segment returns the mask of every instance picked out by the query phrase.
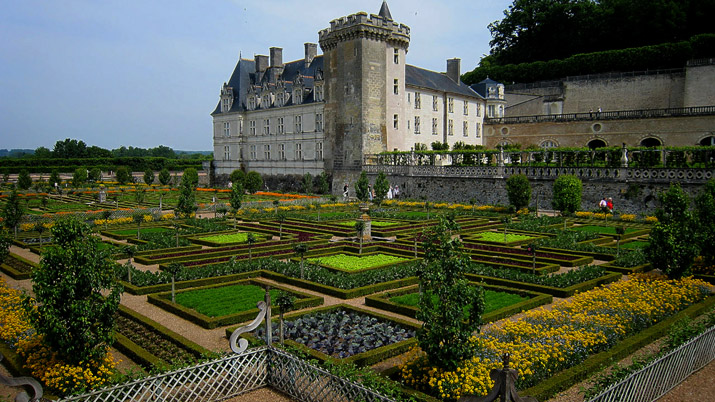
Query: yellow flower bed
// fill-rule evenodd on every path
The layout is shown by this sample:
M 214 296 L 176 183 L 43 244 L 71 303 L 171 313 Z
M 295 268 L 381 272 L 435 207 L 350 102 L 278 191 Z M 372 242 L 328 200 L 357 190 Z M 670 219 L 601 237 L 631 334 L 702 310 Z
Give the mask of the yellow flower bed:
M 657 217 L 653 216 L 646 216 L 644 219 L 645 222 L 648 223 L 657 223 L 658 221 Z
M 163 214 L 160 219 L 160 220 L 164 221 L 168 220 L 172 220 L 175 219 L 175 214 L 173 213 L 166 213 L 168 214 Z
M 592 218 L 594 214 L 593 212 L 585 211 L 578 211 L 574 213 L 576 217 L 583 218 Z
M 143 217 L 143 221 L 147 223 L 153 221 L 153 216 L 151 215 L 144 215 Z
M 609 348 L 619 341 L 648 327 L 684 308 L 707 297 L 710 293 L 708 285 L 702 281 L 689 278 L 676 281 L 643 275 L 634 275 L 632 279 L 578 294 L 570 300 L 555 303 L 550 310 L 542 309 L 528 311 L 523 318 L 494 326 L 471 339 L 477 344 L 479 351 L 475 357 L 461 363 L 455 371 L 446 371 L 430 366 L 421 351 L 415 350 L 409 360 L 401 366 L 402 379 L 409 385 L 445 399 L 457 399 L 464 394 L 486 395 L 493 384 L 487 373 L 493 368 L 501 368 L 501 354 L 508 351 L 511 355 L 511 367 L 519 372 L 519 387 L 529 387 L 568 367 L 578 364 L 590 355 Z
M 97 226 L 103 225 L 107 225 L 124 224 L 133 223 L 133 218 L 131 217 L 121 217 L 123 218 L 107 219 L 96 219 L 92 222 Z
M 116 364 L 111 353 L 107 353 L 101 362 L 83 362 L 78 365 L 70 365 L 60 360 L 56 354 L 43 344 L 42 337 L 36 334 L 30 322 L 29 316 L 22 304 L 23 295 L 21 291 L 8 287 L 4 279 L 0 277 L 0 341 L 4 342 L 17 351 L 24 361 L 24 367 L 30 371 L 32 376 L 37 379 L 52 393 L 63 395 L 75 394 L 88 390 L 107 385 L 114 373 Z
M 593 218 L 598 219 L 606 219 L 611 214 L 601 213 L 593 213 Z
M 635 221 L 636 215 L 632 214 L 621 214 L 620 216 L 620 220 L 623 221 L 631 222 Z

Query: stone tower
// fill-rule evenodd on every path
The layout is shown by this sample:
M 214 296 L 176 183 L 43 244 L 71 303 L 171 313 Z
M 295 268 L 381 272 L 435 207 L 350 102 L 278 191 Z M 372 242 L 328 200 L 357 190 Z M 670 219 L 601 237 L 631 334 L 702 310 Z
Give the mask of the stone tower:
M 409 27 L 393 21 L 387 4 L 384 0 L 379 15 L 370 15 L 363 12 L 332 20 L 329 27 L 319 32 L 319 42 L 324 54 L 325 103 L 325 144 L 326 148 L 325 169 L 333 172 L 334 188 L 342 189 L 342 181 L 351 182 L 355 171 L 360 172 L 364 154 L 374 154 L 387 150 L 387 124 L 393 124 L 393 118 L 404 117 L 404 112 L 400 112 L 405 106 L 405 57 L 409 43 Z

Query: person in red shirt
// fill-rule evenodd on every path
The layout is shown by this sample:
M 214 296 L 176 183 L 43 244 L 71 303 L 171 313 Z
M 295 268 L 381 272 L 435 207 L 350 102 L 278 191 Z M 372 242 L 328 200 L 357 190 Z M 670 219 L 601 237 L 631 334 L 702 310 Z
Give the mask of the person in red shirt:
M 612 198 L 609 197 L 607 201 L 607 207 L 610 213 L 613 213 L 613 207 L 614 207 Z

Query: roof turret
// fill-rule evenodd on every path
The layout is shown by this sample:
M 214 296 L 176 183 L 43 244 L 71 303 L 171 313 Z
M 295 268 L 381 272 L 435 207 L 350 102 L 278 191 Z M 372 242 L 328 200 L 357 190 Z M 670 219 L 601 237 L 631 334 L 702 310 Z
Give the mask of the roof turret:
M 391 20 L 393 20 L 386 0 L 383 0 L 383 2 L 380 10 L 378 14 L 381 17 Z

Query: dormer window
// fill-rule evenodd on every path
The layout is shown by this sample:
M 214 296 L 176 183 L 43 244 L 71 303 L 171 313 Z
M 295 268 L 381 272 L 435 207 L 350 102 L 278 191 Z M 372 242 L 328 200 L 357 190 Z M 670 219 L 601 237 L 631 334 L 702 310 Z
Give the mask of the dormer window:
M 324 90 L 323 85 L 315 85 L 314 91 L 315 97 L 315 101 L 323 101 L 324 99 Z
M 264 94 L 262 97 L 262 108 L 265 109 L 269 108 L 271 105 L 271 98 L 270 94 Z
M 285 93 L 281 91 L 281 92 L 278 93 L 276 97 L 276 106 L 279 107 L 283 106 L 285 103 Z
M 227 97 L 225 97 L 222 100 L 221 112 L 227 112 L 230 110 L 231 106 L 231 99 Z
M 296 88 L 298 89 L 294 89 L 293 94 L 293 103 L 296 104 L 301 104 L 302 102 L 302 89 L 300 88 Z
M 248 101 L 248 109 L 250 110 L 254 110 L 256 107 L 256 100 L 255 96 L 249 96 Z

